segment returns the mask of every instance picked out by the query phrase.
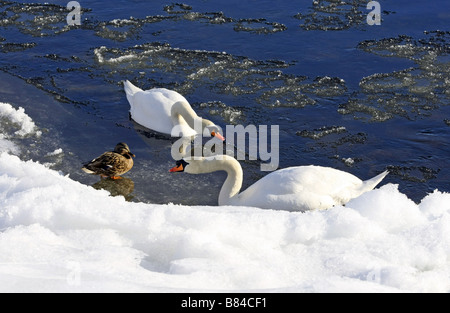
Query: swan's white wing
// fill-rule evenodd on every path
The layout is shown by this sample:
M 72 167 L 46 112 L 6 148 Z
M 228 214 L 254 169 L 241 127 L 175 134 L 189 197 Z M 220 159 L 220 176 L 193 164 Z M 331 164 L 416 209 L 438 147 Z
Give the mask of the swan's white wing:
M 363 182 L 358 178 L 348 173 L 330 168 L 311 166 L 295 167 L 277 171 L 268 175 L 241 193 L 236 201 L 241 205 L 260 207 L 266 209 L 297 211 L 305 211 L 319 209 L 326 209 L 336 205 L 344 204 L 354 197 L 358 196 L 359 191 Z
M 151 89 L 153 90 L 137 92 L 133 97 L 133 103 L 131 103 L 131 110 L 130 110 L 133 120 L 145 127 L 166 134 L 171 134 L 173 126 L 171 115 L 171 108 L 174 102 L 171 98 L 166 96 L 164 90 L 158 89 Z
M 143 126 L 152 130 L 171 135 L 174 127 L 171 117 L 171 109 L 174 103 L 181 101 L 188 101 L 181 95 L 174 91 L 162 88 L 158 88 L 145 91 L 137 91 L 132 96 L 128 96 L 131 109 L 129 110 L 134 121 Z M 185 135 L 193 132 L 191 129 L 182 118 L 179 126 L 177 128 Z

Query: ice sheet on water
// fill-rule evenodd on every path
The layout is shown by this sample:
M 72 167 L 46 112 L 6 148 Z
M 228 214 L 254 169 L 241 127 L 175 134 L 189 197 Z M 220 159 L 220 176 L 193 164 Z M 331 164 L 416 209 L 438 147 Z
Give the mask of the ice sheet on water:
M 420 182 L 424 183 L 432 179 L 436 178 L 440 171 L 438 168 L 438 170 L 426 167 L 425 166 L 419 167 L 409 166 L 411 167 L 399 166 L 389 166 L 388 168 L 392 175 L 396 175 L 402 177 L 403 180 L 413 182 Z
M 281 23 L 275 22 L 270 22 L 263 18 L 251 18 L 237 19 L 225 16 L 223 12 L 206 13 L 194 12 L 191 6 L 184 4 L 173 4 L 165 7 L 164 9 L 167 13 L 178 16 L 178 18 L 182 18 L 186 20 L 195 21 L 205 21 L 214 24 L 226 24 L 230 23 L 234 24 L 233 29 L 238 32 L 243 31 L 258 34 L 270 34 L 284 31 L 288 28 Z
M 175 4 L 167 5 L 164 7 L 164 11 L 165 11 L 170 14 L 184 14 L 189 12 L 193 9 L 191 5 L 179 3 L 173 3 Z
M 284 83 L 279 87 L 275 87 L 270 86 L 269 90 L 263 93 L 257 100 L 260 103 L 270 107 L 281 107 L 302 108 L 308 105 L 313 105 L 317 103 L 316 96 L 325 98 L 330 97 L 339 97 L 345 94 L 347 90 L 347 88 L 344 80 L 336 77 L 316 77 L 313 82 L 305 81 L 305 77 L 294 77 L 284 76 Z
M 386 121 L 390 119 L 395 115 L 382 109 L 378 109 L 379 103 L 379 98 L 371 98 L 373 105 L 370 105 L 369 99 L 362 100 L 356 99 L 349 99 L 348 102 L 339 106 L 338 112 L 344 115 L 352 115 L 356 119 L 363 119 L 369 116 L 371 121 L 382 122 Z
M 345 127 L 341 126 L 323 126 L 325 127 L 318 128 L 311 130 L 306 130 L 298 131 L 296 134 L 301 137 L 313 139 L 319 143 L 319 148 L 323 148 L 325 145 L 333 148 L 337 148 L 344 145 L 351 144 L 349 145 L 364 144 L 368 139 L 367 133 L 350 133 Z
M 37 87 L 53 94 L 60 101 L 77 105 L 89 106 L 85 101 L 75 99 L 77 94 L 68 92 L 74 88 L 72 81 L 74 72 L 92 78 L 92 72 L 97 78 L 118 84 L 125 77 L 135 77 L 134 81 L 146 79 L 142 85 L 171 87 L 184 94 L 207 88 L 219 93 L 238 96 L 249 95 L 253 103 L 269 108 L 287 107 L 294 108 L 302 108 L 316 103 L 318 97 L 338 97 L 346 93 L 346 83 L 339 78 L 321 77 L 311 82 L 307 77 L 284 74 L 283 69 L 290 68 L 290 64 L 277 60 L 260 61 L 221 52 L 177 49 L 165 44 L 154 42 L 122 49 L 106 47 L 94 48 L 95 64 L 88 60 L 81 60 L 78 56 L 38 55 L 47 59 L 47 75 L 38 77 L 36 73 L 27 73 L 27 69 L 19 66 L 4 66 L 4 70 L 26 80 Z M 232 25 L 234 30 L 266 34 L 285 30 L 285 26 L 275 21 L 251 17 L 240 19 L 226 16 L 223 12 L 198 12 L 191 6 L 184 4 L 174 4 L 166 6 L 160 15 L 155 15 L 138 18 L 133 17 L 106 21 L 99 21 L 94 19 L 90 9 L 83 9 L 83 22 L 81 26 L 68 28 L 65 19 L 68 11 L 65 7 L 51 4 L 26 4 L 15 2 L 2 2 L 3 27 L 13 26 L 23 33 L 34 36 L 56 36 L 65 32 L 81 28 L 103 38 L 120 41 L 138 37 L 147 25 L 163 22 L 175 22 L 188 20 L 195 22 Z M 0 49 L 11 52 L 34 48 L 34 43 L 19 44 L 5 41 L 0 43 Z
M 206 86 L 222 93 L 236 95 L 253 95 L 256 102 L 269 108 L 287 107 L 300 108 L 317 103 L 317 98 L 346 96 L 347 86 L 340 78 L 321 77 L 313 82 L 303 82 L 304 77 L 286 75 L 280 70 L 290 65 L 269 62 L 248 60 L 225 54 L 225 58 L 214 56 L 209 52 L 187 51 L 153 43 L 121 50 L 103 47 L 96 49 L 97 61 L 104 65 L 114 65 L 119 74 L 115 80 L 119 81 L 128 74 L 146 71 L 152 73 L 153 77 L 169 73 L 166 83 L 174 85 L 179 91 L 187 93 L 193 89 Z M 418 66 L 403 71 L 375 74 L 361 80 L 361 89 L 356 96 L 351 96 L 338 111 L 343 114 L 353 114 L 357 118 L 367 116 L 374 121 L 385 121 L 395 116 L 402 116 L 411 119 L 435 109 L 444 99 L 448 101 L 450 95 L 449 64 L 443 57 L 448 56 L 449 31 L 426 31 L 426 38 L 418 39 L 402 35 L 395 38 L 365 41 L 357 46 L 362 50 L 384 56 L 408 58 L 415 61 Z M 242 30 L 259 33 L 271 33 L 283 30 L 285 26 L 273 21 L 251 17 L 243 19 L 228 17 L 222 12 L 197 12 L 191 5 L 178 3 L 165 6 L 161 15 L 105 21 L 94 20 L 90 14 L 83 14 L 85 19 L 80 27 L 107 39 L 123 41 L 138 36 L 147 25 L 167 21 L 189 20 L 219 24 L 232 24 L 235 30 Z M 37 36 L 57 35 L 70 30 L 64 23 L 68 10 L 63 6 L 51 4 L 31 4 L 1 1 L 2 9 L 0 26 L 15 26 L 22 32 Z M 313 2 L 311 13 L 297 16 L 304 21 L 304 29 L 345 29 L 359 24 L 366 15 L 366 1 L 340 1 L 318 0 Z M 51 92 L 62 101 L 79 103 L 74 99 L 60 93 L 67 86 L 52 86 L 68 80 L 42 77 L 46 82 L 35 83 L 41 88 Z M 57 75 L 74 71 L 88 72 L 96 65 L 72 60 L 69 68 L 59 67 Z M 6 52 L 22 51 L 35 47 L 34 43 L 14 43 L 3 40 L 0 44 L 0 49 Z M 23 77 L 32 83 L 39 77 Z M 110 80 L 111 73 L 105 73 L 105 79 Z M 224 79 L 217 81 L 219 72 Z M 88 13 L 91 9 L 85 9 L 82 13 Z
M 284 31 L 288 28 L 281 23 L 269 21 L 262 19 L 247 18 L 239 19 L 228 17 L 222 12 L 196 12 L 191 6 L 184 4 L 172 4 L 164 7 L 164 11 L 169 15 L 153 15 L 142 18 L 131 17 L 127 19 L 116 19 L 109 21 L 97 21 L 88 16 L 79 28 L 85 29 L 94 30 L 97 36 L 116 41 L 125 41 L 129 39 L 138 38 L 144 29 L 151 24 L 169 21 L 177 22 L 182 21 L 199 22 L 219 25 L 226 24 L 234 25 L 233 29 L 238 32 L 242 31 L 257 34 L 270 34 Z M 55 30 L 55 34 L 70 30 L 66 25 L 60 30 Z M 154 35 L 159 34 L 156 31 Z
M 199 104 L 201 108 L 205 108 L 209 110 L 209 114 L 216 116 L 218 115 L 221 116 L 226 124 L 229 125 L 243 124 L 245 121 L 245 116 L 242 108 L 235 108 L 228 106 L 224 103 L 219 101 L 212 101 L 208 102 Z
M 4 43 L 0 43 L 0 52 L 6 53 L 15 52 L 19 52 L 34 48 L 36 45 L 36 43 L 13 43 L 8 42 Z
M 296 135 L 304 138 L 313 139 L 313 142 L 309 141 L 305 141 L 305 151 L 312 153 L 316 153 L 317 152 L 321 154 L 328 153 L 328 158 L 337 160 L 341 163 L 348 167 L 351 167 L 364 160 L 360 157 L 358 157 L 359 153 L 355 152 L 362 148 L 362 149 L 369 139 L 367 134 L 362 132 L 356 133 L 350 132 L 346 127 L 333 125 L 334 126 L 326 126 L 310 129 L 304 129 L 296 133 Z
M 268 22 L 264 19 L 260 19 L 254 20 L 248 19 L 246 20 L 240 20 L 234 27 L 234 31 L 242 31 L 254 33 L 259 34 L 267 34 L 281 32 L 287 30 L 286 26 L 280 23 L 272 22 Z M 261 26 L 255 28 L 254 24 L 261 24 Z
M 414 38 L 410 36 L 402 35 L 392 38 L 385 38 L 378 40 L 368 40 L 359 44 L 359 48 L 368 52 L 384 56 L 408 58 L 419 62 L 422 58 L 427 56 L 428 52 L 433 52 L 440 55 L 449 54 L 450 50 L 448 43 L 450 39 L 450 31 L 425 31 L 424 33 L 426 37 L 419 39 Z
M 450 62 L 448 62 L 450 37 L 450 32 L 434 31 L 425 33 L 425 38 L 417 39 L 407 36 L 401 36 L 376 40 L 365 41 L 359 44 L 359 49 L 385 57 L 397 57 L 412 60 L 417 66 L 406 69 L 389 73 L 378 73 L 363 78 L 360 83 L 360 92 L 350 98 L 348 102 L 340 106 L 339 112 L 343 114 L 352 114 L 357 118 L 369 117 L 372 121 L 383 122 L 395 116 L 399 116 L 413 120 L 422 115 L 428 115 L 434 110 L 449 103 L 450 98 L 448 92 L 449 88 Z
M 44 37 L 58 34 L 69 31 L 66 18 L 69 11 L 66 7 L 54 4 L 24 3 L 3 1 L 1 2 L 3 13 L 0 20 L 0 26 L 17 26 L 22 33 L 31 35 L 35 37 Z
M 338 31 L 356 27 L 362 27 L 367 24 L 366 19 L 368 10 L 366 9 L 368 1 L 364 0 L 314 0 L 311 7 L 307 13 L 299 13 L 294 17 L 302 21 L 301 27 L 305 30 Z M 389 14 L 390 12 L 385 11 L 384 14 Z
M 283 70 L 292 66 L 286 62 L 273 60 L 263 61 L 255 60 L 245 57 L 236 56 L 223 52 L 190 50 L 174 48 L 168 44 L 153 43 L 138 45 L 125 49 L 109 48 L 105 46 L 95 49 L 94 53 L 98 64 L 113 68 L 124 76 L 137 75 L 133 81 L 145 81 L 139 85 L 149 84 L 142 75 L 142 71 L 151 72 L 153 78 L 160 73 L 161 79 L 176 78 L 179 83 L 175 89 L 185 95 L 196 89 L 209 89 L 222 94 L 237 96 L 245 95 L 253 98 L 255 102 L 269 108 L 280 107 L 295 107 L 299 108 L 315 104 L 317 97 L 339 97 L 347 93 L 346 81 L 336 77 L 318 77 L 312 81 L 304 76 L 297 76 L 283 73 Z
M 329 127 L 324 127 L 310 131 L 311 130 L 304 130 L 297 132 L 297 135 L 308 138 L 315 139 L 315 140 L 320 139 L 331 134 L 338 134 L 342 133 L 347 132 L 346 128 L 342 126 L 327 126 Z

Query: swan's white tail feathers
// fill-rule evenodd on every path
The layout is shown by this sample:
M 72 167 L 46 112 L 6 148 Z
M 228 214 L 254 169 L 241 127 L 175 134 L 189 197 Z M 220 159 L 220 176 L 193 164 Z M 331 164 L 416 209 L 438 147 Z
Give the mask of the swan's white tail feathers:
M 126 93 L 127 98 L 130 103 L 134 103 L 132 101 L 134 95 L 138 92 L 142 91 L 143 90 L 139 88 L 132 84 L 130 81 L 126 80 L 124 83 L 124 89 Z
M 386 171 L 381 174 L 371 179 L 364 182 L 362 188 L 362 193 L 367 192 L 372 190 L 380 184 L 389 173 L 389 171 Z

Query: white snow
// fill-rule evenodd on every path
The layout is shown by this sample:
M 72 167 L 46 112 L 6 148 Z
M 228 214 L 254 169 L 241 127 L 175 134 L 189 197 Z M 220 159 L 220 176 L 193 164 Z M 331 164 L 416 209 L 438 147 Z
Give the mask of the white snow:
M 241 207 L 192 207 L 169 204 L 165 205 L 126 202 L 123 197 L 112 197 L 105 191 L 99 191 L 74 181 L 68 177 L 32 161 L 23 161 L 9 152 L 0 153 L 0 292 L 239 292 L 243 291 L 286 292 L 450 292 L 450 194 L 436 191 L 428 196 L 418 205 L 399 192 L 397 186 L 389 184 L 353 200 L 345 207 L 337 207 L 329 210 L 298 213 Z
M 450 292 L 450 195 L 436 191 L 417 205 L 400 193 L 395 185 L 388 185 L 366 194 L 343 207 L 339 207 L 326 211 L 302 213 L 283 212 L 241 207 L 189 207 L 174 205 L 158 205 L 126 202 L 122 197 L 113 198 L 105 191 L 98 191 L 74 181 L 37 163 L 21 161 L 18 157 L 3 153 L 0 157 L 0 292 L 46 291 L 67 292 L 91 292 L 245 291 L 331 292 L 335 291 L 352 292 Z
M 7 135 L 6 137 L 5 134 L 0 134 L 0 152 L 9 152 L 14 154 L 18 154 L 20 149 L 14 143 L 7 139 Z
M 36 126 L 32 119 L 26 114 L 24 109 L 20 107 L 17 111 L 11 104 L 5 103 L 0 102 L 0 118 L 6 118 L 11 122 L 20 126 L 20 129 L 15 132 L 15 135 L 22 136 L 22 137 L 31 134 L 36 133 L 37 137 L 41 135 L 41 132 L 36 130 Z
M 20 154 L 20 148 L 11 140 L 18 139 L 28 136 L 35 135 L 36 137 L 40 137 L 42 133 L 36 126 L 32 119 L 25 112 L 23 108 L 16 109 L 10 104 L 0 102 L 0 152 L 8 152 L 14 154 Z

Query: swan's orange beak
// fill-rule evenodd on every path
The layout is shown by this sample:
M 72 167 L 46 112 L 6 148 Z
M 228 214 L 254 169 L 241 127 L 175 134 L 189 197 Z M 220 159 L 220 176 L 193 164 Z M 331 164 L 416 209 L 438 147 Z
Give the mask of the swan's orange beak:
M 225 137 L 223 137 L 220 133 L 216 132 L 212 132 L 211 134 L 212 136 L 217 138 L 223 141 L 225 141 Z
M 184 168 L 182 164 L 179 164 L 181 165 L 175 167 L 169 170 L 171 171 L 168 171 L 172 173 L 177 172 L 183 172 L 184 170 Z

